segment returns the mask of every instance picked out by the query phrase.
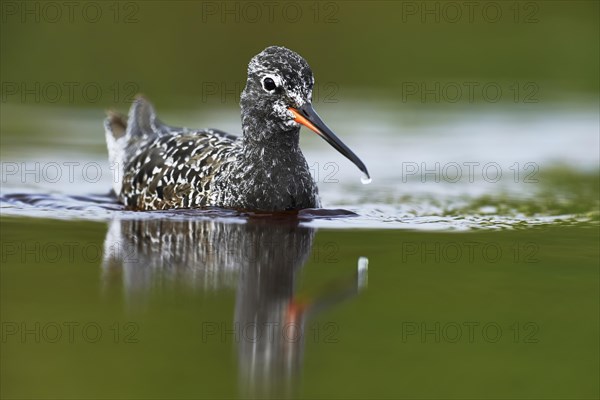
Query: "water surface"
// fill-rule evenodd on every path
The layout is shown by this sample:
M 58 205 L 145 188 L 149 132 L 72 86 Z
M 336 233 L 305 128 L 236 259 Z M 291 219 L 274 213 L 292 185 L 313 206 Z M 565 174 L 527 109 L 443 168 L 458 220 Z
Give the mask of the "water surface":
M 296 215 L 258 215 L 218 209 L 145 212 L 125 211 L 109 193 L 112 175 L 105 156 L 99 113 L 56 109 L 35 109 L 38 119 L 24 119 L 33 110 L 13 105 L 2 125 L 2 259 L 1 276 L 2 354 L 2 396 L 23 398 L 142 397 L 164 398 L 301 397 L 488 398 L 566 397 L 593 398 L 598 397 L 598 255 L 598 114 L 593 111 L 530 111 L 430 113 L 413 109 L 397 114 L 383 107 L 355 107 L 356 121 L 378 121 L 359 125 L 327 108 L 320 112 L 371 169 L 373 184 L 361 185 L 359 172 L 325 143 L 304 133 L 303 149 L 319 184 L 325 210 L 308 210 Z M 236 132 L 236 116 L 225 111 L 211 125 L 207 114 L 165 113 L 164 121 L 193 126 L 218 126 Z

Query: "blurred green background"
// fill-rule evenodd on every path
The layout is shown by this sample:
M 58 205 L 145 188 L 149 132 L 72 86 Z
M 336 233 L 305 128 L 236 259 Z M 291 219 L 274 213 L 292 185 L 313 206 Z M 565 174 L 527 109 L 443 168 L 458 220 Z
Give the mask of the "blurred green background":
M 143 92 L 163 107 L 180 106 L 187 102 L 218 103 L 237 102 L 237 96 L 226 92 L 242 90 L 246 77 L 246 66 L 251 57 L 269 45 L 282 45 L 297 51 L 308 60 L 323 91 L 338 99 L 357 96 L 369 100 L 385 97 L 401 99 L 406 82 L 431 85 L 455 82 L 499 83 L 504 91 L 501 101 L 515 101 L 510 86 L 516 84 L 521 91 L 519 101 L 533 88 L 524 87 L 529 81 L 537 88 L 535 98 L 541 101 L 597 98 L 599 86 L 599 1 L 553 1 L 444 2 L 380 1 L 317 2 L 313 1 L 275 2 L 167 1 L 78 2 L 71 8 L 49 6 L 43 2 L 3 2 L 1 27 L 3 102 L 21 102 L 22 89 L 5 86 L 14 83 L 27 85 L 72 82 L 81 84 L 70 97 L 65 93 L 57 98 L 48 86 L 48 96 L 41 95 L 40 103 L 77 103 L 96 107 L 129 102 L 134 91 Z M 99 84 L 103 92 L 98 99 L 92 87 L 86 97 L 82 92 L 84 84 Z M 404 102 L 422 102 L 419 94 L 405 97 Z M 26 103 L 34 103 L 34 95 L 26 95 Z M 458 103 L 469 102 L 465 93 Z M 482 99 L 476 90 L 475 102 Z M 213 94 L 215 82 L 219 86 Z

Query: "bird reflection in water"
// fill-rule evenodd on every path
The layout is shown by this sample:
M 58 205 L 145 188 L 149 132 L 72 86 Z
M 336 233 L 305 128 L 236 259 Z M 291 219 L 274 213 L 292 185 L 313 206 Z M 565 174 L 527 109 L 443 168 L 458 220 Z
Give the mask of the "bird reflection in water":
M 367 258 L 359 258 L 357 272 L 343 280 L 330 283 L 322 294 L 299 301 L 295 296 L 296 281 L 300 270 L 310 257 L 316 229 L 301 225 L 298 217 L 253 217 L 235 222 L 212 219 L 125 219 L 112 221 L 104 244 L 103 279 L 105 284 L 123 284 L 128 300 L 142 297 L 154 288 L 170 284 L 185 285 L 194 290 L 213 290 L 236 288 L 236 301 L 233 326 L 242 329 L 243 335 L 237 342 L 240 388 L 242 396 L 257 397 L 278 397 L 292 394 L 301 369 L 306 335 L 305 328 L 309 320 L 324 309 L 358 294 L 366 286 Z

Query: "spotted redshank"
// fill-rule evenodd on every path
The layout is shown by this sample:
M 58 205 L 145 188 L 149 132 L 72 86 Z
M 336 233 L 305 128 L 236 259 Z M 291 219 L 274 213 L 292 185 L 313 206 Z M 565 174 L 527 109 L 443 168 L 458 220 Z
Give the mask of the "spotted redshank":
M 249 64 L 247 82 L 241 96 L 242 135 L 237 137 L 215 129 L 191 129 L 168 126 L 158 119 L 152 105 L 140 95 L 135 99 L 127 117 L 111 112 L 104 123 L 110 162 L 117 174 L 113 188 L 119 200 L 130 209 L 145 210 L 214 207 L 259 211 L 281 211 L 320 207 L 318 189 L 299 146 L 299 132 L 302 125 L 315 132 L 358 167 L 366 180 L 370 179 L 366 166 L 325 124 L 314 110 L 311 103 L 314 78 L 310 67 L 300 55 L 286 48 L 271 46 L 252 58 Z

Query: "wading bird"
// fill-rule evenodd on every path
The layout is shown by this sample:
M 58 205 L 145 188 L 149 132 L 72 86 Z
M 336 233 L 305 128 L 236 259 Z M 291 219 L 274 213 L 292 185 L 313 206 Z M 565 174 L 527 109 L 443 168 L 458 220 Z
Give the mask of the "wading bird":
M 237 137 L 215 129 L 193 129 L 172 127 L 164 124 L 158 119 L 152 105 L 141 96 L 136 97 L 127 118 L 111 111 L 104 124 L 110 162 L 117 172 L 114 189 L 119 200 L 129 208 L 139 210 L 158 210 L 184 208 L 218 207 L 254 211 L 281 211 L 320 207 L 318 189 L 299 146 L 299 132 L 302 125 L 315 132 L 358 167 L 366 180 L 370 179 L 366 166 L 325 124 L 311 106 L 314 77 L 308 64 L 300 55 L 286 48 L 271 46 L 252 58 L 249 64 L 246 86 L 241 95 L 242 136 Z

